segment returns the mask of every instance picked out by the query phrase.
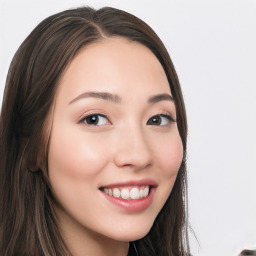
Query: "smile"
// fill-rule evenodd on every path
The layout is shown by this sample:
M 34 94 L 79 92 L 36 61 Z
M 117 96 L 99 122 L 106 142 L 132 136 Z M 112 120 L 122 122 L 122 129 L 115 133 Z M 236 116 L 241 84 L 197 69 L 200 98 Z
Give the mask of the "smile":
M 126 211 L 132 212 L 136 212 L 145 210 L 150 207 L 153 201 L 154 197 L 158 184 L 154 180 L 150 179 L 145 179 L 137 181 L 130 181 L 128 182 L 105 185 L 99 188 L 99 189 L 104 197 L 108 201 L 117 206 L 120 207 Z
M 121 198 L 127 200 L 136 200 L 144 198 L 148 196 L 149 195 L 150 187 L 151 186 L 135 186 L 131 187 L 122 187 L 104 188 L 100 189 L 106 194 L 117 198 Z

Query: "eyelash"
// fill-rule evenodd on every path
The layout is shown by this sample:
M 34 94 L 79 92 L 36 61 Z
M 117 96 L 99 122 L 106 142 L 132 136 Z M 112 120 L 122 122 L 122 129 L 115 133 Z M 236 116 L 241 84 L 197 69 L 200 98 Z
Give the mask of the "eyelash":
M 101 126 L 105 124 L 98 125 L 98 123 L 96 124 L 90 123 L 92 124 L 88 123 L 88 122 L 90 118 L 94 118 L 94 120 L 96 116 L 97 120 L 99 120 L 99 118 L 103 118 L 107 119 L 109 123 L 110 123 L 109 119 L 105 115 L 97 113 L 93 113 L 95 114 L 91 114 L 86 116 L 82 118 L 80 122 L 83 123 L 84 123 L 89 126 Z M 86 120 L 87 118 L 87 122 Z
M 159 126 L 164 126 L 171 125 L 169 124 L 175 122 L 175 121 L 170 114 L 163 113 L 165 114 L 158 114 L 153 116 L 148 120 L 146 124 L 148 125 Z M 102 126 L 106 124 L 99 124 L 99 122 L 102 122 L 101 118 L 105 118 L 107 120 L 108 124 L 111 124 L 107 116 L 99 113 L 95 113 L 93 114 L 88 115 L 84 117 L 83 117 L 79 123 L 84 123 L 85 125 L 92 126 Z M 166 121 L 169 123 L 165 124 L 154 124 L 154 122 L 158 122 L 160 119 L 161 123 L 163 122 L 163 118 L 168 119 L 164 121 Z M 95 122 L 95 121 L 97 122 L 96 124 L 92 123 Z M 151 120 L 153 123 L 150 124 Z M 89 123 L 90 121 L 91 123 Z
M 171 115 L 167 114 L 158 114 L 153 116 L 147 121 L 147 125 L 149 124 L 150 120 L 157 119 L 158 117 L 167 119 L 167 122 L 169 123 L 162 125 L 156 125 L 158 126 L 162 126 L 171 125 L 169 124 L 175 122 Z M 152 125 L 154 125 L 153 123 Z

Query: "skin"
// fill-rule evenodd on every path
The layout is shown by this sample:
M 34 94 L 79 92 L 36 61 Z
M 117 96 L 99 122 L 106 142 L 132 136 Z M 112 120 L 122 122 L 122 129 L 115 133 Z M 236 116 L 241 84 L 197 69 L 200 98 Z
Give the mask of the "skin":
M 115 37 L 91 44 L 82 49 L 73 60 L 63 75 L 57 93 L 53 112 L 48 161 L 49 178 L 52 186 L 53 193 L 57 201 L 56 212 L 59 219 L 59 226 L 64 239 L 74 256 L 91 255 L 127 255 L 129 242 L 144 237 L 149 231 L 154 221 L 170 194 L 178 172 L 183 156 L 183 148 L 176 121 L 175 105 L 172 100 L 166 99 L 153 103 L 147 103 L 150 97 L 160 94 L 171 94 L 168 82 L 163 68 L 152 52 L 144 46 L 136 42 L 132 42 L 120 37 Z M 152 204 L 146 210 L 130 212 L 114 204 L 105 198 L 99 188 L 105 185 L 139 179 L 152 178 L 157 184 Z M 83 93 L 92 92 L 107 92 L 118 96 L 114 101 L 93 97 L 85 97 Z M 90 125 L 85 117 L 94 114 L 100 114 L 98 125 Z M 156 124 L 151 122 L 153 117 L 157 115 L 159 122 Z M 173 122 L 160 114 L 169 115 L 175 120 Z

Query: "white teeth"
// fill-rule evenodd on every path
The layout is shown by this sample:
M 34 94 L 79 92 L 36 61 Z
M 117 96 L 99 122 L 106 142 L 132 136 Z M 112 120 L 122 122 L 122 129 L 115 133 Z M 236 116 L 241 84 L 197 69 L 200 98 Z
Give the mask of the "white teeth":
M 139 193 L 140 193 L 139 197 L 140 195 L 140 198 L 146 197 L 144 195 L 144 189 L 140 189 Z
M 137 188 L 132 188 L 130 192 L 130 195 L 131 199 L 139 199 L 139 189 Z
M 114 188 L 113 192 L 113 196 L 116 197 L 120 197 L 121 193 L 119 189 L 118 188 Z
M 143 196 L 146 197 L 149 193 L 149 187 L 145 187 L 143 191 Z
M 121 190 L 121 198 L 126 199 L 128 199 L 130 197 L 130 193 L 128 189 L 126 188 L 125 188 Z
M 149 186 L 143 186 L 142 188 L 134 187 L 129 190 L 128 188 L 105 188 L 103 189 L 104 193 L 108 194 L 109 196 L 113 196 L 118 198 L 127 199 L 125 200 L 130 199 L 135 200 L 143 198 L 149 195 Z

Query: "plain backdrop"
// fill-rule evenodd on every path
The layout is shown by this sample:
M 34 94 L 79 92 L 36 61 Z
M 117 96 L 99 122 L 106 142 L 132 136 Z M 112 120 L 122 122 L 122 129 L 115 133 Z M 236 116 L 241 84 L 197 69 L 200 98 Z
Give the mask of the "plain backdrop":
M 256 170 L 255 166 L 256 152 L 256 88 L 256 0 L 189 1 L 175 0 L 162 1 L 136 0 L 90 0 L 86 1 L 78 0 L 29 0 L 0 0 L 0 95 L 1 99 L 10 62 L 19 45 L 37 24 L 49 15 L 69 8 L 87 5 L 97 8 L 105 6 L 117 7 L 132 13 L 146 21 L 158 34 L 166 46 L 172 58 L 179 76 L 185 100 L 187 110 L 189 130 L 188 147 L 189 203 L 190 222 L 199 242 L 190 233 L 192 253 L 195 256 L 217 256 L 237 255 L 240 249 L 250 246 L 256 247 Z

